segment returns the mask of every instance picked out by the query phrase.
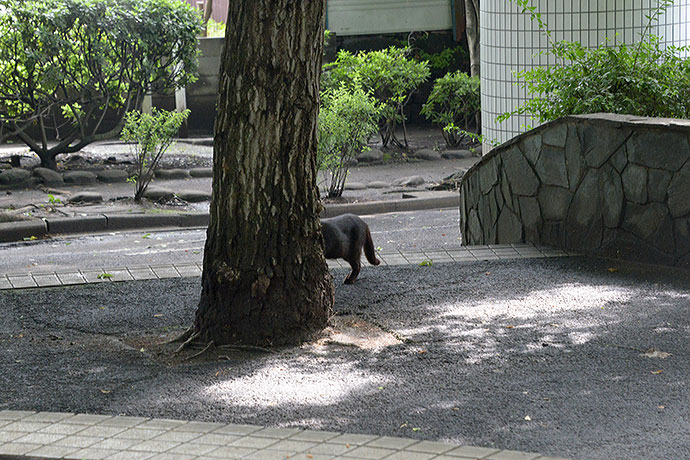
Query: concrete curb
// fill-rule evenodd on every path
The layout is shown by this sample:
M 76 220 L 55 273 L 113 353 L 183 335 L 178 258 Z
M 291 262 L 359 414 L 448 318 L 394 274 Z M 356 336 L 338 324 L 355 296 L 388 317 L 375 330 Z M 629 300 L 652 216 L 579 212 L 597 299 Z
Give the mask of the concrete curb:
M 58 234 L 62 235 L 153 228 L 191 228 L 209 226 L 209 213 L 175 213 L 156 213 L 123 213 L 104 214 L 80 217 L 45 218 L 41 220 L 0 223 L 0 242 L 15 242 L 34 237 L 38 238 Z M 326 205 L 321 217 L 331 217 L 347 213 L 361 215 L 443 208 L 459 206 L 459 195 L 454 192 L 437 192 L 427 197 L 365 202 Z

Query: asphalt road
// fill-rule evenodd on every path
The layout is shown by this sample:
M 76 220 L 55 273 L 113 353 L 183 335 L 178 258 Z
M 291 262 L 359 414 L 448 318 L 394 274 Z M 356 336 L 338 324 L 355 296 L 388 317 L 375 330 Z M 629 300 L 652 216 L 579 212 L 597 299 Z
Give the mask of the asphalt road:
M 194 230 L 117 232 L 108 234 L 61 237 L 38 241 L 0 244 L 0 273 L 24 272 L 28 271 L 39 272 L 110 267 L 123 267 L 193 263 L 202 261 L 204 244 L 206 236 L 205 229 Z M 460 244 L 458 208 L 439 210 L 431 210 L 363 216 L 370 226 L 375 246 L 383 251 L 448 248 L 457 248 Z
M 199 279 L 190 278 L 0 292 L 0 408 L 134 415 L 295 427 L 430 439 L 585 459 L 690 459 L 689 377 L 690 373 L 690 272 L 572 257 L 398 267 L 369 267 L 354 286 L 336 285 L 336 318 L 365 333 L 348 335 L 346 327 L 326 341 L 281 350 L 275 354 L 228 351 L 180 362 L 156 353 L 158 343 L 191 323 L 199 296 Z

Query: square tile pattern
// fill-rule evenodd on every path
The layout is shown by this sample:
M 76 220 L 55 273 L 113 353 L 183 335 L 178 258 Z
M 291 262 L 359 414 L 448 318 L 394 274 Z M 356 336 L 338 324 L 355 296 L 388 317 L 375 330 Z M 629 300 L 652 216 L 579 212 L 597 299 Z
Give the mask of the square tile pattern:
M 119 267 L 70 271 L 0 274 L 0 290 L 48 287 L 105 282 L 119 282 L 137 280 L 158 279 L 202 276 L 202 267 L 198 264 L 174 264 L 155 266 Z M 562 250 L 529 244 L 515 244 L 509 245 L 467 246 L 451 249 L 442 249 L 407 251 L 384 251 L 376 253 L 383 265 L 397 266 L 404 265 L 428 266 L 433 264 L 470 262 L 486 260 L 507 260 L 525 258 L 562 257 L 574 255 Z M 328 268 L 349 268 L 349 264 L 342 260 L 327 260 Z
M 393 437 L 316 431 L 293 428 L 269 427 L 147 418 L 64 413 L 0 410 L 0 459 L 97 459 L 157 460 L 170 459 L 190 460 L 211 459 L 242 459 L 271 460 L 293 459 L 316 460 L 453 460 L 473 459 L 496 460 L 558 460 L 534 453 L 447 444 L 439 442 Z

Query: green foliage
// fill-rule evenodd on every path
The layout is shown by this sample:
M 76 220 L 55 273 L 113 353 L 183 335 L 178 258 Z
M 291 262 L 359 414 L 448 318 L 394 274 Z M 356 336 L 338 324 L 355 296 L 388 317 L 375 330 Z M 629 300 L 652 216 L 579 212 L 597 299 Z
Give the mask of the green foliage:
M 380 106 L 368 93 L 363 90 L 360 83 L 355 80 L 352 89 L 343 84 L 338 89 L 327 89 L 321 94 L 322 103 L 318 120 L 318 132 L 319 138 L 317 158 L 318 168 L 327 171 L 328 187 L 328 197 L 337 197 L 342 195 L 350 162 L 355 156 L 366 148 L 367 140 L 377 131 L 377 123 L 380 111 Z
M 422 107 L 421 114 L 434 123 L 441 125 L 443 136 L 448 146 L 454 146 L 459 144 L 465 136 L 460 132 L 451 128 L 445 128 L 460 126 L 462 131 L 468 132 L 468 123 L 479 113 L 481 100 L 480 93 L 480 79 L 476 77 L 471 77 L 460 71 L 447 74 L 436 80 L 426 103 Z
M 436 53 L 429 53 L 423 50 L 419 50 L 415 56 L 418 60 L 427 61 L 432 72 L 436 75 L 444 74 L 455 68 L 456 70 L 461 59 L 465 54 L 464 50 L 460 45 L 452 48 L 446 48 Z
M 400 123 L 404 126 L 405 119 L 404 108 L 413 93 L 419 85 L 428 79 L 430 73 L 427 61 L 418 62 L 408 57 L 410 48 L 403 48 L 392 47 L 379 51 L 361 52 L 355 55 L 345 50 L 340 51 L 335 62 L 325 65 L 322 80 L 322 89 L 334 89 L 343 85 L 352 89 L 355 81 L 360 82 L 363 89 L 371 94 L 381 105 L 381 117 L 378 129 L 384 148 L 391 142 L 399 146 L 407 146 L 406 136 L 402 145 L 395 135 L 395 128 Z
M 661 46 L 659 37 L 649 34 L 651 24 L 672 4 L 672 0 L 662 0 L 656 10 L 647 16 L 648 23 L 638 42 L 631 46 L 621 44 L 611 47 L 604 43 L 597 48 L 589 49 L 576 42 L 552 42 L 550 32 L 535 9 L 528 5 L 528 0 L 517 0 L 518 4 L 528 13 L 549 38 L 551 46 L 548 52 L 554 56 L 559 64 L 545 68 L 537 68 L 516 73 L 520 84 L 533 98 L 513 111 L 500 116 L 497 121 L 502 121 L 515 114 L 524 114 L 543 122 L 553 120 L 565 115 L 604 112 L 659 117 L 690 118 L 690 61 L 680 56 L 689 51 L 688 47 Z
M 210 17 L 206 24 L 206 29 L 207 37 L 224 37 L 225 35 L 226 24 L 222 22 L 217 22 Z
M 120 131 L 125 113 L 139 106 L 146 92 L 168 92 L 193 80 L 197 67 L 197 36 L 200 29 L 200 15 L 188 5 L 177 0 L 0 0 L 0 124 L 4 137 L 16 136 L 38 154 L 44 166 L 55 168 L 55 157 L 60 154 L 74 152 L 91 142 L 114 136 Z M 107 118 L 115 122 L 108 126 L 104 122 Z M 57 144 L 49 145 L 50 139 L 58 139 Z
M 135 201 L 140 201 L 156 171 L 163 155 L 171 145 L 180 127 L 189 114 L 189 110 L 179 113 L 153 109 L 151 114 L 134 111 L 128 112 L 125 116 L 125 125 L 121 134 L 121 139 L 126 142 L 131 142 L 136 170 L 135 174 L 129 181 L 135 183 Z

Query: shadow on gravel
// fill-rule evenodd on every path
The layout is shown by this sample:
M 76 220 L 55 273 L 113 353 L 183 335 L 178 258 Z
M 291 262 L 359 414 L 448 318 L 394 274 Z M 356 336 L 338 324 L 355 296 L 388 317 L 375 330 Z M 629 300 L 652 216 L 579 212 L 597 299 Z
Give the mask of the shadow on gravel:
M 690 321 L 690 272 L 578 258 L 564 258 L 399 267 L 366 267 L 355 286 L 336 286 L 336 324 L 319 342 L 278 350 L 278 354 L 216 350 L 189 361 L 169 358 L 170 349 L 157 344 L 191 324 L 199 294 L 199 279 L 130 282 L 0 293 L 0 367 L 0 408 L 107 413 L 284 426 L 441 440 L 579 458 L 689 458 L 688 393 Z

